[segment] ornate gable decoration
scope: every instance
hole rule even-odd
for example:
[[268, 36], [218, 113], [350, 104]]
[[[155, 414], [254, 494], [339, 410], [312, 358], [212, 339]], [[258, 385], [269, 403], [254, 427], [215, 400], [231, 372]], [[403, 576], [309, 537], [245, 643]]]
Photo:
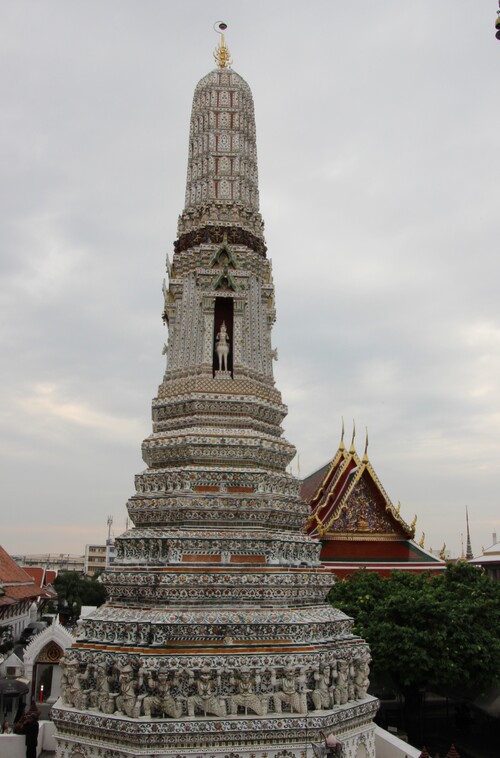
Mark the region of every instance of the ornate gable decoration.
[[323, 480], [314, 493], [306, 498], [309, 502], [312, 510], [307, 522], [306, 530], [313, 536], [329, 539], [344, 538], [359, 540], [378, 538], [385, 539], [414, 539], [414, 523], [410, 526], [403, 520], [398, 511], [392, 504], [370, 463], [366, 454], [361, 461], [353, 447], [347, 452], [342, 442]]
[[236, 260], [232, 251], [227, 242], [227, 232], [224, 235], [224, 240], [221, 246], [215, 252], [210, 262], [210, 267], [220, 266], [221, 265], [227, 268], [231, 265], [235, 270], [237, 266]]
[[63, 656], [63, 651], [59, 645], [55, 641], [50, 641], [43, 649], [40, 653], [37, 658], [37, 663], [50, 663], [54, 664], [59, 662]]
[[219, 275], [215, 281], [213, 285], [213, 290], [231, 290], [235, 292], [239, 289], [235, 282], [233, 278], [229, 272], [226, 265], [223, 270]]

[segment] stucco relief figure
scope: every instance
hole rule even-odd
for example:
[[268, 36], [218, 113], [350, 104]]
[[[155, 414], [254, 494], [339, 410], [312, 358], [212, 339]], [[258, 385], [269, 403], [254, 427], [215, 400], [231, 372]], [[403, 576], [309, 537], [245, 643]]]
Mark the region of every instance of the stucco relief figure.
[[274, 693], [273, 698], [275, 711], [281, 713], [283, 703], [289, 706], [291, 711], [303, 714], [307, 713], [307, 691], [305, 688], [305, 677], [300, 674], [296, 674], [293, 667], [288, 666], [283, 669], [283, 675], [278, 679], [276, 679], [274, 670], [271, 676], [271, 683], [273, 687], [279, 687], [280, 689]]
[[118, 682], [119, 692], [116, 698], [116, 704], [117, 712], [123, 715], [126, 715], [132, 718], [139, 718], [141, 711], [142, 697], [138, 697], [137, 692], [142, 685], [142, 672], [140, 672], [137, 681], [134, 680], [134, 673], [131, 666], [125, 665], [120, 671]]
[[171, 692], [171, 686], [176, 683], [175, 678], [170, 682], [168, 672], [164, 669], [159, 669], [156, 681], [150, 672], [148, 679], [148, 686], [153, 693], [144, 698], [144, 715], [150, 717], [154, 715], [164, 716], [167, 715], [173, 718], [180, 718], [182, 714], [182, 704], [174, 698]]
[[215, 680], [212, 678], [210, 669], [203, 667], [196, 682], [197, 694], [187, 697], [188, 716], [194, 716], [197, 709], [202, 711], [203, 715], [212, 714], [219, 716], [226, 716], [226, 704], [223, 698], [217, 696], [217, 688]]
[[63, 672], [61, 678], [61, 693], [63, 701], [67, 706], [78, 708], [85, 708], [87, 704], [88, 690], [82, 689], [82, 680], [86, 675], [79, 673], [79, 663], [74, 659], [67, 659], [62, 658], [60, 663], [63, 668]]
[[230, 343], [225, 322], [223, 321], [221, 325], [220, 330], [216, 336], [216, 350], [219, 366], [219, 371], [228, 371], [228, 357], [230, 349]]
[[337, 675], [335, 684], [333, 688], [334, 704], [337, 705], [343, 705], [347, 703], [348, 699], [349, 691], [348, 687], [349, 683], [349, 669], [347, 661], [339, 660], [337, 663]]
[[111, 691], [111, 685], [114, 677], [108, 676], [106, 664], [103, 662], [99, 662], [96, 667], [92, 666], [94, 672], [95, 682], [95, 688], [90, 694], [90, 705], [104, 713], [109, 714], [113, 712], [113, 698], [110, 693]]
[[259, 676], [252, 677], [251, 671], [244, 666], [240, 671], [235, 681], [233, 677], [230, 679], [232, 684], [236, 683], [236, 688], [237, 694], [231, 696], [230, 701], [231, 715], [236, 715], [238, 711], [238, 706], [244, 707], [246, 715], [249, 710], [260, 716], [266, 715], [267, 711], [268, 703], [267, 697], [260, 698], [255, 692], [255, 686], [260, 680]]
[[330, 669], [329, 665], [323, 664], [318, 671], [314, 672], [315, 688], [312, 694], [312, 699], [316, 710], [321, 710], [330, 708], [332, 704], [332, 697], [330, 685]]
[[354, 662], [354, 676], [355, 698], [360, 700], [366, 698], [369, 685], [369, 662], [365, 660], [359, 659]]

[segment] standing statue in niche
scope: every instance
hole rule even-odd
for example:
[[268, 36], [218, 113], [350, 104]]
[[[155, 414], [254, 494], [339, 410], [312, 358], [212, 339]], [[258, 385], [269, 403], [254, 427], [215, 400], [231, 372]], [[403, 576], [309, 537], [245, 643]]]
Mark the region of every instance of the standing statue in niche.
[[219, 371], [228, 371], [228, 357], [230, 349], [230, 344], [229, 337], [224, 320], [221, 325], [220, 330], [216, 336], [216, 352], [218, 357]]

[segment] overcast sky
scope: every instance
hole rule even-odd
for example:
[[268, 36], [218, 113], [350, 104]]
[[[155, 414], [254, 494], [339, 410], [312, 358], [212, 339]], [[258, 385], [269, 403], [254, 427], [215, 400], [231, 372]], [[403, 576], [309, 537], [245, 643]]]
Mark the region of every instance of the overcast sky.
[[184, 199], [191, 100], [196, 82], [213, 68], [214, 21], [225, 19], [234, 69], [251, 84], [256, 109], [261, 205], [276, 285], [278, 320], [272, 336], [279, 353], [275, 379], [290, 410], [284, 429], [300, 453], [300, 475], [307, 475], [331, 458], [338, 446], [343, 415], [348, 439], [355, 418], [357, 450], [362, 454], [368, 426], [370, 459], [387, 492], [409, 523], [417, 513], [417, 540], [424, 530], [427, 546], [460, 552], [467, 504], [475, 555], [500, 535], [500, 311], [499, 85], [500, 45], [494, 35], [496, 0], [381, 0], [374, 2], [268, 0], [196, 0], [0, 1], [0, 93], [1, 412], [2, 522], [0, 542], [9, 552], [83, 552], [86, 543], [105, 540], [107, 516], [113, 515], [115, 535], [125, 530], [126, 500], [134, 491], [133, 476], [144, 468], [139, 447], [151, 429], [150, 405], [164, 371], [161, 285]]

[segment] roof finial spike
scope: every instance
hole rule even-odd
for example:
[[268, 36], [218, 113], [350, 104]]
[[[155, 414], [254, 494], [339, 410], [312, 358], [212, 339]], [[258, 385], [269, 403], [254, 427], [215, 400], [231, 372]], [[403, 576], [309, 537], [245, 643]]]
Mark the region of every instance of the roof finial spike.
[[465, 556], [467, 560], [473, 559], [473, 553], [471, 545], [470, 532], [469, 525], [468, 512], [468, 508], [466, 504], [466, 554]]
[[365, 427], [366, 434], [365, 441], [365, 446], [364, 453], [362, 461], [364, 463], [368, 463], [368, 442], [369, 444], [368, 435], [368, 429], [369, 428]]
[[219, 21], [214, 24], [214, 30], [221, 35], [221, 39], [214, 51], [214, 57], [217, 64], [220, 68], [228, 68], [233, 62], [231, 58], [229, 49], [225, 43], [224, 31], [227, 29], [227, 25], [224, 21]]
[[341, 431], [341, 438], [339, 448], [341, 450], [345, 450], [344, 437], [345, 430], [344, 423], [344, 418], [342, 415], [341, 420], [342, 420]]
[[355, 424], [355, 420], [353, 418], [353, 429], [351, 443], [350, 451], [348, 451], [352, 454], [356, 452], [355, 451], [354, 443], [356, 432]]

